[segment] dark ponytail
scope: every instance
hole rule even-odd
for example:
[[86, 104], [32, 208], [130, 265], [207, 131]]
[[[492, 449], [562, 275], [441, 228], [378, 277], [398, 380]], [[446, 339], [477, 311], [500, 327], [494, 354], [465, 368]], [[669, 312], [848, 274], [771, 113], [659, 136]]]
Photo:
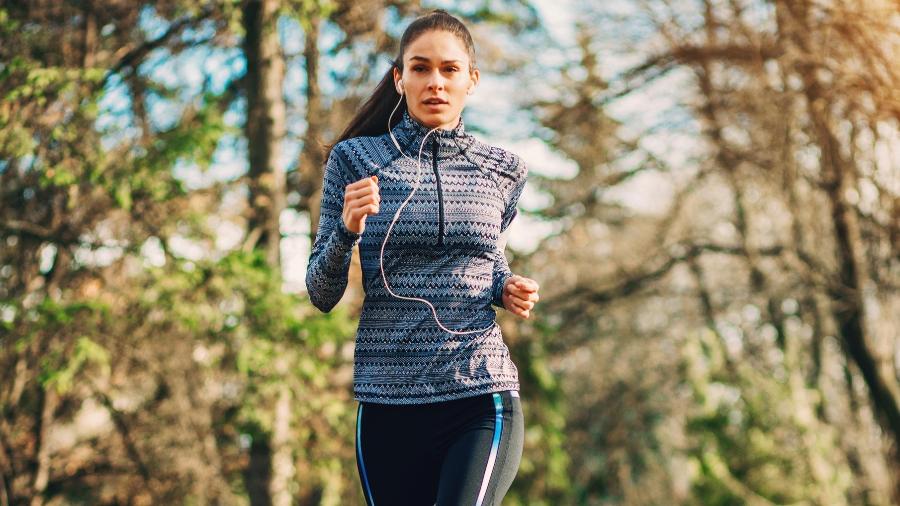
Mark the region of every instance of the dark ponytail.
[[[394, 67], [402, 74], [403, 68], [403, 56], [407, 47], [421, 35], [432, 30], [443, 30], [456, 35], [463, 44], [468, 54], [470, 63], [469, 69], [470, 75], [476, 68], [474, 43], [469, 31], [461, 21], [444, 10], [436, 9], [414, 20], [407, 28], [401, 37], [398, 55], [371, 95], [364, 103], [345, 129], [334, 143], [327, 148], [329, 153], [335, 144], [347, 139], [359, 136], [377, 136], [388, 132], [388, 119], [394, 107], [401, 98], [395, 87], [393, 77]], [[390, 129], [402, 120], [403, 114], [407, 109], [406, 100], [402, 100], [391, 120]]]

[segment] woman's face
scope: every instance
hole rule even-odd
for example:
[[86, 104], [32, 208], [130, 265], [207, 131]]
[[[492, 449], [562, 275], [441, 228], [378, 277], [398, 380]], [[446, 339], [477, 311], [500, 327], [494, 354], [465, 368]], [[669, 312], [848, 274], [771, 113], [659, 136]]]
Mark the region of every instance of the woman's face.
[[439, 127], [448, 130], [456, 127], [465, 104], [468, 90], [478, 82], [479, 76], [478, 69], [470, 74], [468, 54], [462, 41], [450, 32], [442, 30], [432, 30], [421, 35], [409, 44], [403, 56], [403, 71], [402, 76], [394, 69], [395, 84], [401, 78], [407, 106], [412, 117], [429, 128]]

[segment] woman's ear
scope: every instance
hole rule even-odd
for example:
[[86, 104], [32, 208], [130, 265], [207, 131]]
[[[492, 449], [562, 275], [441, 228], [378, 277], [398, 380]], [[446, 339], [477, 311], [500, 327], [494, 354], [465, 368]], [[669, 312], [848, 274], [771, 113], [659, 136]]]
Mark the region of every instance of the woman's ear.
[[403, 95], [404, 92], [402, 79], [400, 78], [401, 74], [395, 66], [393, 70], [393, 75], [395, 84], [395, 88], [398, 94]]
[[471, 84], [467, 90], [467, 94], [471, 95], [474, 91], [475, 88], [478, 84], [480, 77], [480, 72], [476, 69], [470, 74], [470, 78]]

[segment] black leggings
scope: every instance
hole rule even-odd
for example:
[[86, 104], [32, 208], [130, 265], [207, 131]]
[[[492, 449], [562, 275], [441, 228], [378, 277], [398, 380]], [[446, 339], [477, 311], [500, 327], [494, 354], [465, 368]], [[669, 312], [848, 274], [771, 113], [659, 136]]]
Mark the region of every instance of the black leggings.
[[449, 401], [416, 405], [392, 405], [363, 402], [358, 405], [356, 436], [357, 467], [366, 502], [370, 506], [476, 506], [499, 505], [516, 476], [522, 455], [524, 435], [524, 419], [518, 391], [505, 391]]

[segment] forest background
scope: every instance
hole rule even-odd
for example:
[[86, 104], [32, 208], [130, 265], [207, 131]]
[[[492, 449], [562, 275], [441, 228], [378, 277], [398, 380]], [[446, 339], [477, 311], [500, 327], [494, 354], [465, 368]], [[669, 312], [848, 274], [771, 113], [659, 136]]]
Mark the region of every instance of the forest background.
[[519, 371], [526, 424], [524, 458], [504, 505], [900, 505], [900, 84], [900, 3], [895, 0], [382, 1], [378, 0], [62, 1], [0, 2], [0, 505], [110, 504], [363, 505], [354, 452], [356, 404], [352, 399], [353, 338], [362, 299], [357, 256], [343, 302], [326, 315], [311, 306], [302, 283], [321, 196], [323, 153], [388, 68], [404, 26], [429, 8], [445, 8], [466, 21], [475, 39], [483, 81], [463, 113], [468, 131], [523, 155], [531, 173], [506, 250], [513, 271], [540, 282], [541, 300], [527, 321], [500, 310], [498, 318]]

